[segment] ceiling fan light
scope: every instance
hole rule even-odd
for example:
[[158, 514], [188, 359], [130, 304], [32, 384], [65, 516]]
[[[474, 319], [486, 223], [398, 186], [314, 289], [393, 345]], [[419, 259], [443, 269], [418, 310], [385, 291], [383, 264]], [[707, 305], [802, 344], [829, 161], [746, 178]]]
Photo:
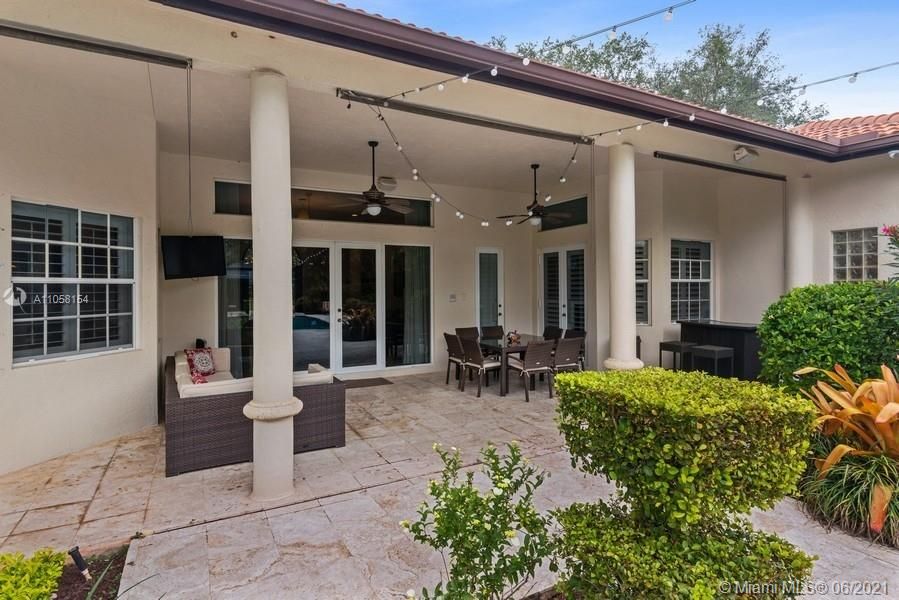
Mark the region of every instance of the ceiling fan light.
[[539, 226], [541, 223], [541, 217], [537, 216], [531, 216], [529, 219], [529, 223], [533, 226]]
[[382, 212], [382, 208], [379, 204], [371, 203], [366, 206], [365, 212], [366, 212], [371, 216], [377, 216]]
[[511, 226], [513, 224], [513, 220], [512, 219], [508, 219], [505, 221], [505, 225], [507, 226]]

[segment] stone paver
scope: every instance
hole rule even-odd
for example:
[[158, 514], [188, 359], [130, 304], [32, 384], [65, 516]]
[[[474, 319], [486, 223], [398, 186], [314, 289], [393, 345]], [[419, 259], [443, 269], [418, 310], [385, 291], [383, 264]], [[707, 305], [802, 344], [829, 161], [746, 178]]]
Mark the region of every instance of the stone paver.
[[[397, 524], [400, 520], [414, 517], [417, 505], [425, 498], [426, 483], [442, 468], [432, 449], [433, 442], [458, 447], [469, 465], [475, 462], [482, 445], [517, 440], [533, 462], [551, 474], [535, 499], [540, 510], [607, 497], [614, 491], [608, 483], [573, 470], [553, 420], [555, 404], [540, 387], [527, 404], [520, 387], [513, 382], [511, 395], [500, 399], [496, 385], [486, 388], [481, 400], [443, 384], [441, 374], [392, 378], [395, 384], [347, 391], [347, 447], [302, 454], [295, 457], [296, 490], [292, 497], [272, 504], [250, 501], [251, 465], [236, 465], [165, 478], [162, 429], [154, 428], [0, 478], [0, 552], [18, 550], [29, 552], [46, 544], [62, 549], [79, 542], [88, 552], [123, 543], [139, 530], [148, 536], [131, 542], [121, 591], [138, 582], [123, 598], [261, 598], [401, 598], [407, 589], [433, 585], [440, 577], [444, 565], [440, 555], [414, 542]], [[780, 534], [819, 558], [814, 576], [821, 581], [887, 581], [891, 593], [899, 597], [899, 552], [836, 531], [828, 532], [805, 517], [793, 500], [786, 500], [770, 511], [753, 513], [756, 526]], [[544, 569], [534, 588], [547, 587], [553, 579]]]

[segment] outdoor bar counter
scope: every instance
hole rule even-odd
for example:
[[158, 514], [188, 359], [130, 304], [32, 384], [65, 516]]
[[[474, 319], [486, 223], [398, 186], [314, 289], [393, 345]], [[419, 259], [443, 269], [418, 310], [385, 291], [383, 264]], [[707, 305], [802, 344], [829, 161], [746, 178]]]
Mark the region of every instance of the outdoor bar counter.
[[761, 368], [759, 358], [760, 342], [758, 337], [756, 324], [727, 322], [711, 320], [684, 320], [678, 322], [681, 326], [681, 340], [695, 343], [730, 347], [734, 349], [734, 377], [745, 380], [757, 380]]

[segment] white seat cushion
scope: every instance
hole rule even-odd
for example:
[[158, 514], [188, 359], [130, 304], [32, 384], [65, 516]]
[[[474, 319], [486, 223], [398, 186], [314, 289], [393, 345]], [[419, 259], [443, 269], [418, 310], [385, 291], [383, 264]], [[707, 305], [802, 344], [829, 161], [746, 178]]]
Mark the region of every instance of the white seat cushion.
[[232, 378], [214, 381], [210, 379], [207, 383], [193, 384], [194, 383], [179, 386], [179, 396], [182, 398], [193, 398], [214, 395], [218, 395], [247, 392], [252, 391], [252, 378], [247, 378], [237, 379]]
[[524, 368], [522, 360], [516, 357], [510, 356], [508, 358], [508, 366], [518, 370], [522, 370]]
[[302, 386], [326, 383], [333, 383], [333, 372], [326, 370], [316, 372], [306, 372], [308, 373], [298, 372], [294, 373], [293, 380], [294, 386]]
[[465, 366], [467, 366], [478, 369], [482, 368], [485, 370], [495, 369], [501, 367], [501, 363], [497, 361], [485, 360], [482, 366], [475, 363], [465, 363]]

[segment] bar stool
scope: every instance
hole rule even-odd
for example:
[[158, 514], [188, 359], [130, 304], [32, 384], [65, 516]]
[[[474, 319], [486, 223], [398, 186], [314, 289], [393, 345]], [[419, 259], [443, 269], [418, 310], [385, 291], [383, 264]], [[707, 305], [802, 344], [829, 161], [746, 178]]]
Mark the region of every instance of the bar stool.
[[662, 367], [663, 352], [667, 351], [673, 353], [673, 368], [677, 372], [677, 360], [678, 354], [680, 354], [681, 370], [684, 370], [684, 363], [685, 355], [690, 355], [695, 343], [691, 342], [676, 340], [664, 341], [659, 344], [659, 366]]
[[694, 368], [694, 362], [696, 357], [712, 359], [713, 363], [713, 374], [717, 376], [719, 360], [724, 359], [729, 359], [730, 367], [729, 373], [732, 378], [734, 374], [734, 349], [730, 347], [711, 345], [695, 345], [692, 347], [691, 360], [691, 369]]

